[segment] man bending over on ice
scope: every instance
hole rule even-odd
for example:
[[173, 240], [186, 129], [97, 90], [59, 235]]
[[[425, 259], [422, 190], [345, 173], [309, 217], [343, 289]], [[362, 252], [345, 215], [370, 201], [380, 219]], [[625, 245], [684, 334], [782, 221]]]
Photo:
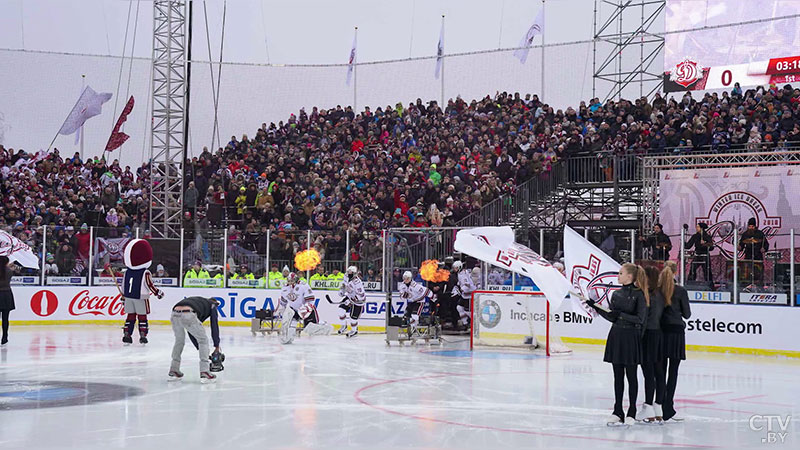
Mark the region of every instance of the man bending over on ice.
[[349, 338], [354, 337], [358, 334], [358, 320], [363, 309], [363, 306], [366, 300], [366, 293], [362, 281], [358, 275], [356, 266], [351, 266], [347, 268], [345, 280], [341, 283], [340, 293], [342, 297], [342, 301], [339, 305], [339, 317], [341, 324], [338, 334], [344, 334], [347, 330], [347, 317], [348, 313], [351, 330], [346, 336]]
[[[220, 343], [217, 308], [218, 303], [216, 299], [195, 296], [183, 299], [174, 306], [171, 317], [171, 323], [175, 336], [175, 341], [172, 352], [172, 361], [169, 373], [169, 380], [177, 380], [182, 378], [183, 374], [180, 370], [181, 356], [184, 346], [187, 332], [192, 343], [199, 352], [200, 364], [199, 362], [201, 383], [212, 382], [217, 378], [211, 371], [221, 371], [224, 358], [220, 350]], [[209, 341], [203, 325], [203, 321], [210, 319], [212, 341], [215, 349], [213, 354], [209, 357]]]
[[401, 297], [407, 301], [406, 317], [410, 318], [409, 323], [409, 335], [413, 334], [416, 330], [420, 314], [425, 304], [424, 299], [433, 295], [431, 290], [413, 280], [413, 273], [406, 270], [403, 274], [403, 281], [398, 284], [398, 290]]
[[458, 298], [458, 303], [456, 309], [460, 317], [459, 322], [462, 326], [469, 326], [470, 315], [467, 310], [469, 306], [472, 293], [477, 289], [471, 275], [471, 271], [463, 268], [463, 264], [460, 260], [453, 263], [453, 270], [457, 272], [458, 276], [458, 281], [456, 285], [453, 289], [453, 295]]
[[124, 262], [127, 268], [123, 280], [124, 309], [127, 314], [122, 341], [126, 345], [132, 343], [132, 336], [137, 317], [139, 322], [139, 342], [147, 345], [148, 323], [147, 316], [150, 312], [149, 297], [151, 293], [160, 299], [164, 296], [163, 292], [154, 285], [151, 274], [148, 269], [152, 263], [153, 253], [149, 242], [143, 239], [136, 239], [129, 242], [124, 248]]
[[318, 314], [314, 305], [315, 298], [313, 292], [307, 284], [301, 283], [296, 273], [292, 272], [288, 275], [286, 284], [281, 290], [280, 304], [279, 311], [282, 315], [280, 337], [282, 344], [289, 344], [293, 342], [295, 335], [292, 328], [292, 320], [303, 321], [304, 325], [303, 330], [309, 335], [331, 334], [332, 330], [332, 326], [327, 324], [319, 324]]

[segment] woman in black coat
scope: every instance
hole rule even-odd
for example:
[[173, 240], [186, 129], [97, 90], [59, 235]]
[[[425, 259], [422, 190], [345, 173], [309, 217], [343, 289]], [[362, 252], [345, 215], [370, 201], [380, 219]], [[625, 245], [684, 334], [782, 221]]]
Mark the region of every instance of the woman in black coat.
[[[661, 319], [665, 305], [664, 295], [659, 280], [661, 275], [656, 267], [647, 267], [645, 271], [647, 275], [650, 289], [648, 312], [642, 343], [643, 355], [641, 363], [645, 387], [645, 399], [639, 420], [648, 423], [658, 423], [662, 421], [662, 407], [665, 390], [665, 377], [663, 365], [663, 339], [661, 327]], [[664, 274], [672, 279], [671, 271], [665, 269], [669, 274]]]
[[8, 257], [4, 256], [0, 256], [0, 316], [2, 319], [2, 338], [0, 341], [0, 345], [6, 345], [8, 341], [9, 315], [11, 311], [15, 309], [14, 297], [12, 292], [10, 283], [13, 272]]
[[[646, 320], [649, 298], [647, 277], [643, 268], [633, 264], [625, 264], [620, 268], [618, 279], [622, 287], [613, 293], [607, 311], [590, 299], [586, 303], [593, 308], [603, 317], [613, 323], [606, 342], [604, 361], [612, 364], [614, 379], [615, 402], [613, 413], [607, 421], [608, 426], [627, 425], [635, 423], [638, 388], [637, 366], [642, 362], [642, 331]], [[628, 382], [630, 403], [626, 416], [623, 412], [622, 405], [625, 378]]]
[[688, 297], [688, 293], [685, 288], [674, 283], [674, 274], [677, 267], [675, 263], [671, 261], [666, 264], [665, 270], [672, 271], [672, 276], [668, 280], [662, 272], [663, 286], [662, 290], [666, 292], [671, 284], [674, 289], [671, 296], [666, 297], [664, 311], [662, 315], [661, 322], [663, 337], [663, 345], [664, 359], [662, 363], [666, 377], [666, 387], [663, 404], [663, 420], [680, 422], [684, 419], [677, 417], [674, 407], [674, 396], [676, 388], [680, 362], [686, 359], [685, 345], [685, 320], [691, 318], [691, 310]]

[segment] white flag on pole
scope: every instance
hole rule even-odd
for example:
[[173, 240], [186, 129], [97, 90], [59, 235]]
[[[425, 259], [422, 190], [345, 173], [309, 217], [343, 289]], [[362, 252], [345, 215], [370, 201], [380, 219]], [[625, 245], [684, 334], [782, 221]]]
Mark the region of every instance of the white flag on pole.
[[87, 85], [81, 95], [64, 122], [58, 133], [64, 135], [69, 135], [74, 133], [90, 118], [100, 114], [102, 105], [112, 97], [112, 93], [97, 93]]
[[7, 256], [11, 262], [17, 262], [25, 268], [39, 269], [39, 258], [35, 255], [30, 247], [26, 244], [7, 232], [0, 230], [0, 256]]
[[442, 17], [442, 21], [441, 26], [439, 39], [437, 47], [437, 55], [435, 71], [435, 78], [439, 80], [443, 61], [444, 49], [444, 17]]
[[[598, 305], [608, 306], [611, 294], [620, 287], [617, 276], [621, 265], [578, 233], [569, 227], [565, 225], [564, 235], [565, 272], [574, 292], [579, 292], [586, 298], [593, 299]], [[595, 310], [580, 302], [573, 302], [580, 304], [583, 310], [593, 316], [597, 314]]]
[[533, 23], [528, 30], [525, 36], [521, 40], [518, 46], [519, 48], [513, 54], [523, 65], [526, 62], [530, 48], [535, 37], [535, 36], [543, 34], [544, 30], [544, 7], [542, 7], [536, 17]]
[[348, 62], [348, 68], [346, 82], [347, 86], [350, 86], [356, 60], [357, 36], [357, 30], [354, 36]]
[[461, 252], [493, 265], [531, 278], [548, 299], [553, 311], [557, 311], [560, 307], [564, 298], [569, 292], [570, 284], [564, 276], [546, 260], [529, 248], [514, 242], [514, 231], [508, 226], [501, 227], [481, 227], [458, 231], [453, 249]]

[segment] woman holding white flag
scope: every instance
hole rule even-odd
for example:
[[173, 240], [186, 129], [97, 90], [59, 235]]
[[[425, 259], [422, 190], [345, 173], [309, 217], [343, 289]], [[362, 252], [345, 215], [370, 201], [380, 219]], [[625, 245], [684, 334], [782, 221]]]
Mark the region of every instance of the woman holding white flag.
[[0, 256], [0, 314], [2, 318], [2, 338], [0, 341], [0, 346], [5, 346], [8, 341], [9, 315], [11, 311], [15, 309], [14, 297], [12, 292], [10, 283], [13, 273], [8, 256]]
[[[612, 414], [607, 421], [608, 426], [630, 425], [635, 423], [638, 388], [637, 366], [642, 362], [642, 330], [645, 323], [649, 303], [648, 282], [645, 270], [640, 266], [628, 263], [621, 266], [618, 275], [618, 280], [622, 287], [613, 293], [608, 310], [597, 304], [591, 299], [586, 300], [587, 304], [612, 323], [606, 343], [604, 361], [612, 364], [614, 377], [615, 404]], [[630, 404], [626, 416], [622, 411], [625, 378], [628, 382]]]

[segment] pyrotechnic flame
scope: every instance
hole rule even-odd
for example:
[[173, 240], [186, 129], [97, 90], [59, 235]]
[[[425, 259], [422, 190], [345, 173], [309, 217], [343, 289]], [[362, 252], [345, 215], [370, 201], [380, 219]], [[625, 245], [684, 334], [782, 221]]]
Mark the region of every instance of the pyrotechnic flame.
[[307, 271], [315, 269], [319, 265], [321, 261], [320, 255], [318, 251], [314, 249], [309, 249], [300, 252], [296, 254], [295, 259], [295, 266], [298, 270], [303, 271]]
[[420, 274], [423, 279], [427, 281], [436, 282], [441, 282], [449, 280], [450, 272], [445, 269], [438, 269], [438, 260], [427, 260], [422, 263], [420, 270]]

